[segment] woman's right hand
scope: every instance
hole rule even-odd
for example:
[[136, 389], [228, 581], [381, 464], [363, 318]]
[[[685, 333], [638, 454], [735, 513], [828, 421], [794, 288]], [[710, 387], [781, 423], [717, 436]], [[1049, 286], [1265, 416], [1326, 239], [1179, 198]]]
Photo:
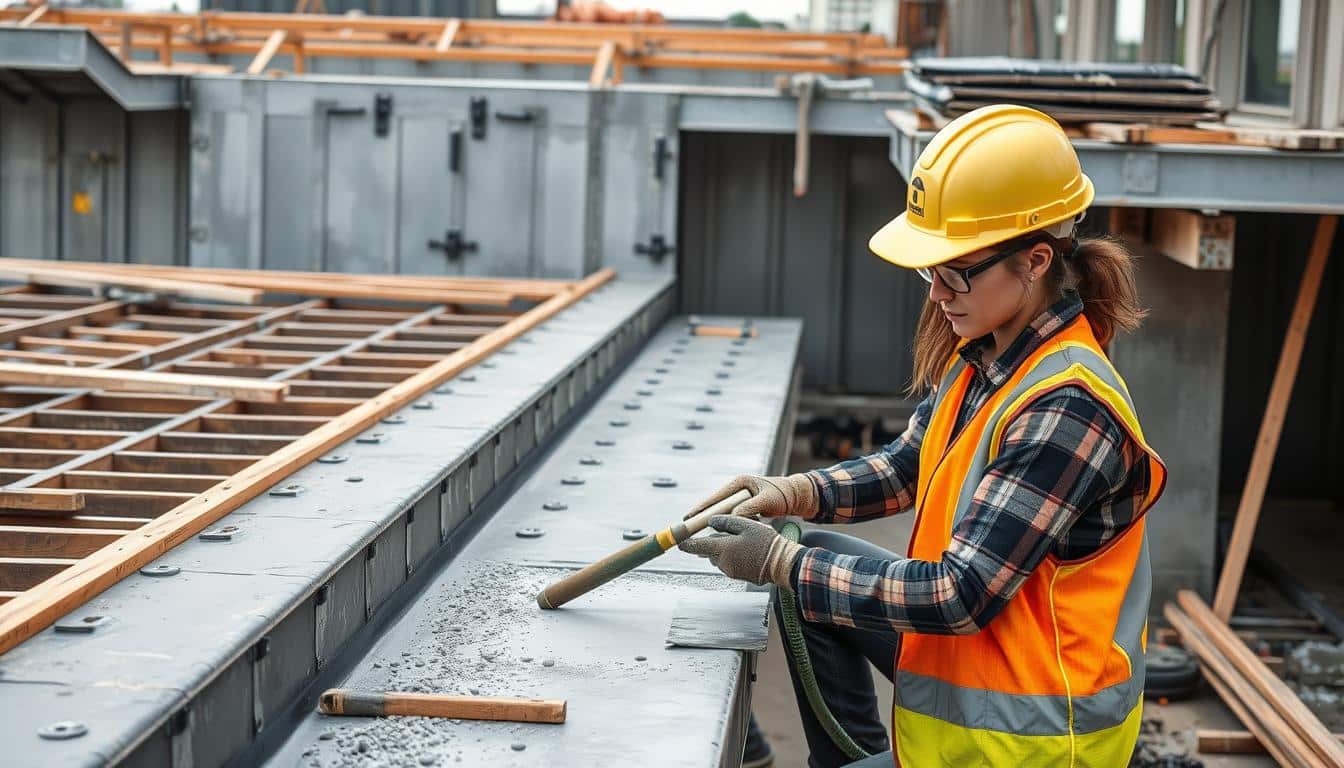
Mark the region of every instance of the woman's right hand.
[[814, 517], [818, 506], [817, 490], [812, 480], [806, 474], [794, 474], [786, 476], [739, 475], [703, 501], [683, 517], [688, 519], [715, 504], [742, 490], [747, 490], [752, 497], [734, 507], [732, 514], [752, 518], [764, 518], [796, 516], [808, 519]]

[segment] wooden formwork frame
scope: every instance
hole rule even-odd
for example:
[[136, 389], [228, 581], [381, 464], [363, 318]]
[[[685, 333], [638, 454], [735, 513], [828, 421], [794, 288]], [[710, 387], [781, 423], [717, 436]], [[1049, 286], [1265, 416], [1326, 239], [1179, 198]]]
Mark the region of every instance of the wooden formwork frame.
[[[655, 25], [586, 24], [407, 17], [354, 17], [308, 14], [209, 12], [199, 14], [147, 13], [40, 6], [41, 13], [24, 8], [0, 9], [0, 21], [85, 26], [138, 71], [228, 71], [229, 67], [174, 62], [174, 53], [252, 56], [248, 74], [265, 73], [276, 55], [291, 55], [295, 74], [303, 74], [312, 57], [477, 61], [591, 66], [593, 87], [620, 83], [625, 67], [712, 69], [833, 74], [847, 77], [900, 74], [907, 68], [907, 49], [890, 46], [881, 35], [854, 33], [817, 33], [739, 29], [709, 29]], [[133, 49], [157, 50], [157, 62], [131, 62]]]
[[[120, 394], [101, 390], [0, 387], [0, 654], [11, 648], [326, 453], [465, 370], [613, 278], [606, 269], [578, 282], [370, 276], [304, 275], [315, 289], [340, 281], [379, 302], [337, 306], [331, 299], [304, 298], [277, 305], [247, 306], [159, 300], [150, 305], [42, 292], [34, 285], [0, 288], [0, 360], [10, 353], [41, 355], [43, 363], [67, 366], [73, 373], [127, 369], [244, 381], [285, 382], [289, 395], [279, 403], [158, 394]], [[505, 292], [531, 304], [523, 309], [418, 301], [434, 289], [448, 294]], [[162, 276], [234, 286], [248, 274], [222, 275], [206, 270], [167, 267]], [[95, 265], [111, 281], [134, 281], [136, 269]], [[294, 293], [294, 278], [252, 273]], [[391, 304], [399, 288], [419, 302]]]

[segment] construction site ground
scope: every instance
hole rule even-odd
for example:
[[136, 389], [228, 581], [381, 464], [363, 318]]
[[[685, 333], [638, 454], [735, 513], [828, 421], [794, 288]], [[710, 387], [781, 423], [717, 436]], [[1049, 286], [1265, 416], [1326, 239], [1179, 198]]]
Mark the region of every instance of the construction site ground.
[[[769, 739], [775, 754], [775, 768], [806, 768], [808, 752], [776, 626], [772, 622], [769, 648], [760, 658], [757, 681], [753, 693], [753, 709], [759, 725]], [[1145, 720], [1160, 720], [1165, 752], [1180, 754], [1189, 752], [1208, 768], [1258, 768], [1274, 766], [1275, 762], [1266, 755], [1193, 755], [1195, 732], [1198, 728], [1241, 730], [1243, 726], [1207, 686], [1194, 699], [1168, 702], [1165, 706], [1151, 701], [1145, 703]], [[884, 548], [899, 552], [904, 551], [914, 519], [913, 514], [853, 526], [852, 532]], [[828, 464], [831, 460], [812, 457], [807, 441], [795, 438], [789, 471], [801, 471]], [[883, 721], [890, 727], [891, 687], [874, 669]], [[1325, 548], [1331, 537], [1310, 539], [1308, 531], [1301, 531], [1307, 543], [1293, 545]], [[1271, 547], [1267, 529], [1265, 547]], [[1327, 557], [1318, 562], [1331, 562]]]

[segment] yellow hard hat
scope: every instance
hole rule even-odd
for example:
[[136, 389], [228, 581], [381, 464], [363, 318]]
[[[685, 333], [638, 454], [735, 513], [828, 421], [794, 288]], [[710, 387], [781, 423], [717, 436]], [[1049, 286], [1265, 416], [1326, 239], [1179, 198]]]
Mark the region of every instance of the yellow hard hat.
[[[936, 134], [918, 158], [909, 182], [907, 209], [870, 238], [869, 247], [877, 256], [904, 268], [921, 268], [936, 265], [1031, 232], [1074, 220], [1091, 204], [1095, 193], [1092, 181], [1084, 175], [1072, 144], [1058, 123], [1043, 113], [1025, 106], [995, 105], [977, 109], [952, 121]], [[1071, 226], [1062, 226], [1051, 232], [1063, 237]]]

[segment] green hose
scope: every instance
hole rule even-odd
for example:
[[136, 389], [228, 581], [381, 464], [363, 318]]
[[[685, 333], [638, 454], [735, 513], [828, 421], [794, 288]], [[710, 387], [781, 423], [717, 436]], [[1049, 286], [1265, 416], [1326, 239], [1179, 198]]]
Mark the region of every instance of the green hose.
[[[796, 602], [796, 597], [790, 589], [781, 587], [778, 592], [781, 608], [784, 639], [813, 714], [836, 746], [852, 760], [858, 760], [871, 756], [851, 738], [832, 714], [822, 697], [813, 671], [800, 624], [800, 616]], [[790, 521], [780, 525], [779, 534], [793, 542], [800, 541], [801, 529], [797, 523]]]

